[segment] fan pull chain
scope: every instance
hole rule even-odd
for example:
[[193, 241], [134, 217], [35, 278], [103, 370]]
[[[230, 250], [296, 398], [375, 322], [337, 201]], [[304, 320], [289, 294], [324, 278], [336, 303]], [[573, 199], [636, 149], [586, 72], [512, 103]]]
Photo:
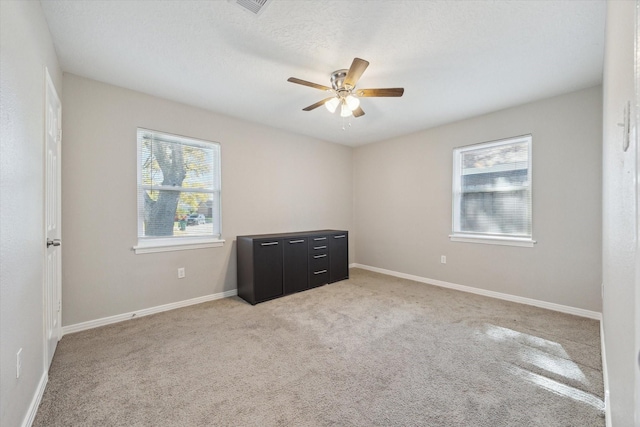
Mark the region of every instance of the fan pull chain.
[[346, 131], [348, 126], [348, 128], [351, 128], [352, 124], [351, 121], [351, 117], [353, 116], [349, 116], [347, 125], [345, 127], [345, 120], [347, 120], [347, 118], [343, 117], [342, 118], [342, 125], [341, 129], [344, 131]]

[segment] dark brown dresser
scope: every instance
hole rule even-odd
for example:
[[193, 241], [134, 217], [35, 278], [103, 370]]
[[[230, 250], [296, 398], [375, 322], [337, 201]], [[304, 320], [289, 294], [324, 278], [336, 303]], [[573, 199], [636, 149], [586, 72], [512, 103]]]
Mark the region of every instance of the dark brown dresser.
[[237, 262], [238, 296], [253, 305], [265, 301], [349, 278], [348, 258], [348, 232], [337, 230], [318, 230], [302, 232], [241, 236], [237, 236]]

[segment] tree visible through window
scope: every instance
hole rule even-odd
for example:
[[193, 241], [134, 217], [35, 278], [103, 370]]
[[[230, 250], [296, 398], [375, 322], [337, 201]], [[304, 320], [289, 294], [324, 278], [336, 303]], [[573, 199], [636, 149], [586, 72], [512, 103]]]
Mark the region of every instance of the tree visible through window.
[[454, 149], [453, 228], [454, 236], [461, 235], [483, 237], [505, 237], [530, 239], [532, 234], [531, 195], [531, 135]]
[[138, 184], [139, 238], [220, 237], [220, 227], [220, 149], [219, 144], [142, 129], [138, 129], [138, 159], [139, 165]]

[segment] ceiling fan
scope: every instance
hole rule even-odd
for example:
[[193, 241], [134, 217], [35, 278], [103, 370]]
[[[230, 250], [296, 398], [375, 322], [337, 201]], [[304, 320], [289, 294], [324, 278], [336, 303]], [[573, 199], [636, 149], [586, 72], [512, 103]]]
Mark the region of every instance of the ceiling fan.
[[332, 96], [322, 100], [303, 109], [303, 111], [310, 111], [324, 104], [331, 113], [335, 112], [339, 105], [341, 108], [340, 116], [345, 117], [353, 116], [359, 117], [365, 114], [360, 105], [359, 97], [402, 97], [405, 88], [356, 89], [356, 84], [368, 66], [369, 62], [359, 58], [354, 58], [350, 68], [334, 71], [331, 75], [331, 87], [326, 86], [291, 77], [287, 81], [333, 93]]

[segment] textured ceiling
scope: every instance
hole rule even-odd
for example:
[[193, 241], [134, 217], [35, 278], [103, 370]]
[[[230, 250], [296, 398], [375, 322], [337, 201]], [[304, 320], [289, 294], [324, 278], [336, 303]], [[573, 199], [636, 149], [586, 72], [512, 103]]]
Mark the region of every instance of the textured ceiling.
[[[602, 74], [605, 10], [605, 1], [416, 1], [345, 1], [300, 1], [272, 0], [258, 17], [227, 1], [76, 1], [42, 0], [42, 4], [63, 71], [324, 140], [355, 146], [385, 139], [535, 100], [599, 84]], [[371, 62], [358, 84], [358, 88], [405, 87], [403, 98], [363, 98], [361, 104], [366, 116], [345, 120], [322, 107], [307, 113], [301, 109], [326, 97], [324, 92], [285, 81], [291, 76], [329, 86], [329, 75], [335, 69], [348, 68], [355, 56]]]

